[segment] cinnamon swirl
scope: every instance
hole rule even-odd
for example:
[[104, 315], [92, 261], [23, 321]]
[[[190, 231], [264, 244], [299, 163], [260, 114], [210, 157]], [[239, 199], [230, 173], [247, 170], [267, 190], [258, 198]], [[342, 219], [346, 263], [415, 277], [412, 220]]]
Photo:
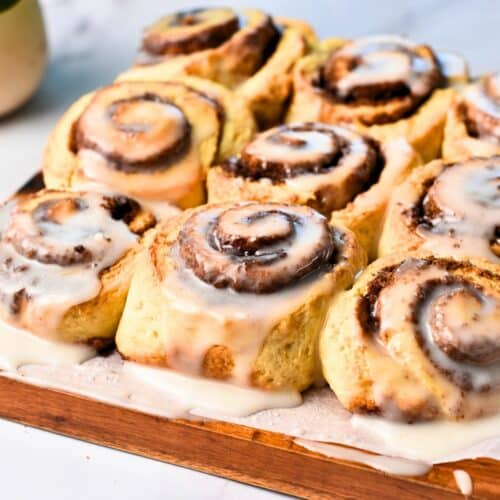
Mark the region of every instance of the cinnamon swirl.
[[447, 161], [458, 161], [475, 156], [486, 157], [494, 155], [500, 155], [500, 73], [486, 76], [482, 79], [466, 87], [456, 99], [447, 116], [443, 146], [443, 158]]
[[394, 193], [390, 202], [379, 248], [380, 255], [401, 251], [422, 249], [437, 255], [465, 258], [470, 257], [484, 258], [495, 264], [500, 265], [500, 156], [484, 159], [474, 159], [454, 164], [445, 164], [438, 160], [416, 170]]
[[351, 284], [356, 273], [364, 265], [364, 254], [350, 231], [331, 227], [325, 218], [309, 207], [272, 203], [229, 203], [209, 205], [190, 210], [161, 226], [137, 268], [117, 336], [117, 348], [126, 359], [163, 366], [190, 374], [226, 380], [234, 383], [272, 389], [289, 387], [301, 390], [313, 383], [317, 368], [316, 342], [331, 296]]
[[254, 133], [254, 120], [244, 103], [229, 91], [214, 83], [193, 78], [186, 78], [182, 81], [168, 82], [130, 82], [111, 85], [80, 99], [65, 113], [49, 139], [43, 162], [44, 181], [49, 188], [105, 189], [131, 196], [151, 205], [172, 203], [182, 208], [198, 205], [204, 201], [204, 183], [205, 171], [211, 163], [221, 160], [238, 150]]
[[242, 150], [240, 154], [209, 170], [207, 178], [207, 187], [209, 202], [218, 202], [248, 200], [266, 202], [270, 201], [308, 205], [328, 216], [333, 213], [336, 220], [354, 231], [370, 254], [374, 253], [382, 216], [389, 193], [388, 188], [397, 185], [418, 161], [416, 156], [409, 146], [401, 141], [394, 141], [390, 144], [382, 145], [346, 127], [315, 123], [297, 123], [276, 127], [260, 134]]
[[136, 202], [123, 196], [110, 196], [94, 193], [43, 190], [9, 202], [0, 209], [0, 316], [3, 321], [45, 339], [56, 341], [86, 343], [98, 346], [108, 343], [112, 340], [123, 308], [130, 278], [132, 262], [135, 257], [140, 237], [155, 224], [155, 218]]
[[332, 307], [320, 341], [320, 349], [324, 373], [330, 385], [343, 405], [353, 412], [380, 413], [388, 417], [410, 421], [441, 418], [456, 419], [473, 418], [499, 411], [500, 405], [500, 276], [498, 266], [482, 261], [458, 261], [415, 253], [404, 256], [395, 254], [375, 262], [368, 267], [351, 290], [340, 295]]
[[[349, 122], [381, 141], [400, 136], [405, 137], [417, 150], [425, 161], [436, 158], [440, 152], [445, 116], [454, 94], [454, 90], [441, 88], [450, 82], [443, 73], [441, 64], [433, 50], [425, 45], [419, 45], [400, 37], [386, 35], [362, 38], [345, 43], [338, 48], [339, 40], [323, 44], [323, 49], [303, 58], [296, 66], [294, 73], [294, 86], [293, 97], [286, 121], [311, 120], [329, 123]], [[467, 79], [464, 64], [462, 79]]]
[[304, 22], [282, 18], [274, 19], [260, 10], [246, 8], [240, 16], [230, 8], [208, 8], [180, 12], [166, 16], [146, 29], [143, 37], [142, 50], [138, 65], [119, 76], [119, 80], [161, 81], [180, 74], [202, 77], [220, 83], [241, 95], [255, 114], [260, 125], [266, 127], [276, 124], [282, 113], [285, 101], [289, 95], [291, 86], [291, 71], [295, 62], [308, 51], [309, 45], [315, 42], [315, 36], [311, 27]]

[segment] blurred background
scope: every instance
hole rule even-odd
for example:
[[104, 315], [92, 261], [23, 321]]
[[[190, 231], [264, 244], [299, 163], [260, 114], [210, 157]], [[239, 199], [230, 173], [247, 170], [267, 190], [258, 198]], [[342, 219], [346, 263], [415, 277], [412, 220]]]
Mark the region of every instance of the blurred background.
[[[275, 14], [303, 18], [315, 26], [320, 37], [335, 36], [350, 37], [367, 34], [392, 32], [406, 35], [415, 40], [428, 43], [439, 49], [452, 50], [465, 56], [469, 62], [473, 75], [500, 68], [500, 0], [494, 0], [233, 0], [40, 0], [46, 24], [50, 54], [49, 64], [42, 85], [33, 99], [19, 112], [0, 121], [0, 151], [8, 151], [7, 159], [26, 175], [37, 168], [42, 147], [57, 118], [69, 104], [82, 94], [113, 80], [117, 73], [128, 67], [134, 59], [143, 27], [167, 12], [202, 5], [226, 5], [238, 8], [249, 6], [260, 8]], [[11, 188], [2, 186], [2, 194]]]

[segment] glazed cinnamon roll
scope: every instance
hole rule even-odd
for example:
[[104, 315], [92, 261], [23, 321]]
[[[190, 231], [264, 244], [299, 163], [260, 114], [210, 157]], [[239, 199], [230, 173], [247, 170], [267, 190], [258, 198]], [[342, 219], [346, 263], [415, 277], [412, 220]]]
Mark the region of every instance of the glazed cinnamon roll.
[[130, 82], [111, 85], [81, 98], [65, 113], [49, 139], [43, 162], [43, 172], [46, 185], [50, 188], [105, 189], [130, 196], [152, 206], [170, 203], [183, 208], [199, 205], [204, 202], [204, 177], [209, 165], [237, 151], [253, 135], [255, 126], [251, 113], [243, 102], [226, 89], [214, 83], [193, 78], [186, 78], [182, 81], [168, 82]]
[[475, 156], [486, 157], [494, 155], [500, 155], [500, 73], [488, 75], [479, 81], [466, 87], [456, 99], [447, 116], [443, 146], [443, 158], [447, 161], [458, 161]]
[[143, 210], [137, 202], [123, 196], [107, 196], [95, 193], [43, 190], [9, 202], [0, 209], [0, 317], [2, 321], [49, 340], [91, 344], [98, 347], [112, 341], [127, 294], [133, 260], [137, 251], [140, 237], [157, 222], [151, 213]]
[[445, 164], [438, 160], [416, 170], [394, 193], [390, 202], [382, 235], [380, 241], [379, 254], [384, 255], [400, 251], [421, 249], [439, 255], [463, 258], [471, 257], [484, 258], [495, 264], [500, 265], [500, 156], [484, 159], [474, 159], [454, 164]]
[[418, 161], [416, 156], [409, 146], [400, 140], [383, 145], [348, 128], [311, 122], [283, 125], [261, 133], [236, 156], [209, 170], [207, 178], [208, 197], [210, 202], [249, 200], [263, 202], [271, 201], [309, 205], [329, 217], [333, 213], [335, 221], [353, 230], [370, 254], [374, 254], [382, 216], [391, 188], [399, 183]]
[[[452, 89], [443, 89], [449, 82], [434, 51], [426, 45], [420, 45], [396, 36], [385, 35], [362, 38], [341, 44], [339, 40], [328, 41], [323, 44], [323, 49], [303, 58], [296, 66], [294, 73], [294, 87], [293, 96], [286, 122], [312, 120], [329, 123], [349, 122], [381, 141], [400, 136], [405, 137], [417, 150], [425, 161], [436, 158], [440, 152], [445, 116], [454, 94]], [[466, 69], [463, 63], [461, 70], [461, 79], [466, 79]]]
[[312, 384], [318, 367], [316, 343], [330, 299], [334, 294], [350, 285], [365, 261], [364, 253], [349, 231], [329, 226], [327, 219], [309, 207], [272, 203], [230, 203], [209, 205], [190, 210], [161, 226], [137, 267], [117, 336], [117, 348], [124, 358], [138, 362], [158, 365], [194, 375], [224, 380], [237, 384], [273, 389], [290, 387], [301, 390]]
[[174, 75], [182, 74], [196, 76], [215, 81], [233, 90], [243, 97], [253, 111], [262, 127], [270, 126], [278, 121], [283, 110], [284, 103], [290, 93], [292, 68], [295, 62], [308, 51], [309, 45], [315, 42], [315, 36], [311, 27], [304, 22], [280, 18], [272, 18], [260, 10], [252, 9], [244, 10], [241, 16], [229, 8], [208, 8], [180, 12], [166, 16], [145, 30], [139, 64], [120, 76], [118, 80], [154, 80], [161, 81]]
[[469, 419], [500, 411], [500, 276], [498, 266], [482, 261], [463, 261], [413, 254], [405, 256], [395, 254], [375, 262], [368, 267], [351, 290], [340, 295], [333, 305], [320, 341], [320, 349], [324, 374], [342, 404], [351, 411], [375, 413], [392, 418], [412, 421], [442, 418]]

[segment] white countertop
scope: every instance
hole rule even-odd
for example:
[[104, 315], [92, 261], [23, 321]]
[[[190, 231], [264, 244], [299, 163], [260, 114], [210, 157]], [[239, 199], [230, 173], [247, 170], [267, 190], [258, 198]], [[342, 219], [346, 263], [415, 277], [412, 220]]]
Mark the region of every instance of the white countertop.
[[[421, 0], [417, 1], [391, 0], [280, 0], [214, 1], [200, 0], [167, 2], [156, 0], [41, 0], [45, 13], [52, 55], [47, 73], [39, 92], [22, 111], [0, 122], [0, 195], [3, 199], [38, 169], [43, 145], [50, 130], [67, 105], [82, 94], [110, 81], [133, 60], [142, 27], [170, 9], [180, 9], [188, 6], [207, 5], [256, 6], [282, 15], [302, 17], [314, 24], [320, 35], [354, 36], [363, 34], [393, 32], [404, 34], [418, 41], [424, 41], [440, 49], [451, 49], [466, 56], [474, 74], [500, 69], [498, 51], [500, 44], [500, 8], [498, 0]], [[58, 500], [111, 499], [116, 498], [150, 500], [173, 498], [213, 499], [218, 498], [266, 498], [278, 495], [170, 465], [107, 449], [0, 420], [0, 466], [2, 485], [2, 500]]]

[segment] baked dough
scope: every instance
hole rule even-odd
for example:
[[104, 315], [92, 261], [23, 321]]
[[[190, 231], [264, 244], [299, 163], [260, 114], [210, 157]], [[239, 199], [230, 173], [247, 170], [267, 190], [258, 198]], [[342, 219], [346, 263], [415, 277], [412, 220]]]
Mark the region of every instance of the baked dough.
[[337, 296], [330, 310], [326, 326], [320, 338], [320, 352], [324, 375], [339, 400], [349, 411], [378, 414], [388, 418], [410, 421], [444, 418], [456, 420], [481, 416], [497, 411], [500, 398], [498, 363], [500, 356], [500, 340], [498, 326], [500, 319], [500, 278], [497, 265], [478, 260], [464, 261], [435, 257], [421, 253], [394, 254], [378, 260], [365, 270], [352, 289]]
[[116, 340], [118, 350], [125, 359], [172, 368], [186, 373], [269, 389], [288, 388], [305, 389], [318, 377], [317, 338], [323, 324], [325, 313], [333, 296], [350, 285], [365, 262], [365, 254], [350, 231], [330, 227], [325, 218], [308, 207], [272, 203], [266, 204], [228, 204], [209, 205], [190, 210], [160, 227], [151, 243], [138, 262]]
[[0, 315], [3, 321], [50, 340], [91, 344], [97, 347], [110, 343], [113, 339], [125, 302], [135, 258], [144, 234], [155, 225], [155, 218], [134, 201], [122, 196], [111, 196], [94, 193], [44, 190], [15, 199], [1, 208], [2, 227], [0, 245], [0, 258], [2, 265], [0, 280]]
[[395, 190], [391, 198], [379, 246], [379, 255], [422, 249], [437, 255], [456, 257], [464, 259], [471, 257], [484, 258], [495, 264], [500, 264], [500, 243], [499, 239], [500, 207], [498, 200], [498, 190], [500, 186], [500, 156], [484, 159], [473, 159], [453, 164], [445, 164], [439, 159], [415, 170], [405, 182]]
[[315, 52], [302, 58], [295, 66], [293, 96], [286, 118], [286, 122], [307, 121], [317, 121], [329, 123], [349, 122], [365, 133], [382, 142], [398, 137], [405, 137], [426, 162], [440, 156], [445, 118], [456, 91], [452, 88], [440, 88], [449, 83], [467, 80], [465, 64], [461, 78], [456, 75], [446, 80], [436, 55], [428, 46], [415, 44], [400, 37], [386, 35], [361, 38], [350, 42], [337, 39], [324, 41]]
[[[219, 44], [212, 47], [198, 45], [198, 49], [188, 53], [179, 48], [180, 52], [149, 57], [146, 64], [135, 66], [118, 76], [118, 81], [163, 81], [179, 74], [195, 76], [215, 81], [235, 91], [247, 104], [254, 113], [261, 128], [266, 128], [279, 122], [287, 99], [291, 91], [292, 70], [296, 61], [305, 54], [316, 41], [314, 30], [305, 22], [287, 18], [273, 18], [258, 9], [245, 9], [242, 13], [244, 24], [235, 28], [225, 39], [218, 39]], [[206, 17], [221, 9], [197, 9], [198, 14], [191, 15], [189, 27], [191, 34], [186, 33], [191, 40], [201, 40], [197, 32], [203, 23], [207, 28]], [[164, 30], [163, 36], [173, 39], [180, 26], [174, 26]], [[173, 14], [181, 19], [190, 12]], [[210, 38], [206, 36], [202, 39], [206, 42]], [[237, 18], [233, 11], [232, 15]]]
[[111, 85], [79, 99], [63, 116], [50, 136], [43, 159], [43, 173], [46, 186], [52, 188], [100, 189], [122, 193], [141, 200], [145, 204], [171, 203], [183, 208], [199, 205], [205, 201], [204, 182], [207, 167], [234, 153], [251, 138], [255, 130], [255, 124], [251, 113], [242, 100], [223, 87], [215, 83], [195, 78], [183, 78], [179, 81], [163, 82], [130, 82]]

